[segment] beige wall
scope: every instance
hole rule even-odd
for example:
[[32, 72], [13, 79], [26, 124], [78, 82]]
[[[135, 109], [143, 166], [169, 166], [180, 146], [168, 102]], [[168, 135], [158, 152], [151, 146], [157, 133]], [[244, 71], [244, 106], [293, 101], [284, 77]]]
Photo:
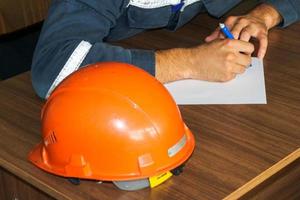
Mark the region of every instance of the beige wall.
[[47, 13], [47, 10], [50, 4], [50, 0], [0, 0], [0, 35], [6, 33], [12, 32], [18, 30], [36, 23], [42, 21], [45, 17]]

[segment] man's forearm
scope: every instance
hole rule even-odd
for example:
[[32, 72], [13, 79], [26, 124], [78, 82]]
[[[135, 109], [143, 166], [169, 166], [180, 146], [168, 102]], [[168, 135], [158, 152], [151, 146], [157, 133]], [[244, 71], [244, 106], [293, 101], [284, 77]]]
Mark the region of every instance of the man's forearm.
[[258, 6], [248, 14], [250, 15], [257, 18], [261, 19], [265, 24], [267, 27], [267, 29], [271, 29], [273, 27], [277, 25], [282, 21], [282, 17], [276, 9], [272, 6], [268, 4], [262, 4]]
[[156, 64], [155, 65], [155, 69], [156, 73], [155, 76], [160, 82], [165, 83], [169, 82], [186, 78], [188, 78], [188, 69], [184, 67], [186, 64], [183, 57], [181, 56], [186, 55], [186, 50], [185, 50], [181, 48], [176, 48], [172, 49], [159, 51], [156, 51], [155, 56], [155, 60]]
[[254, 50], [254, 46], [250, 43], [238, 40], [220, 39], [213, 42], [204, 44], [189, 48], [180, 48], [158, 51], [156, 53], [156, 77], [160, 82], [165, 83], [177, 80], [186, 79], [192, 79], [221, 82], [228, 81], [234, 78], [236, 74], [240, 74], [245, 71], [245, 67], [249, 65], [251, 61], [251, 54]]

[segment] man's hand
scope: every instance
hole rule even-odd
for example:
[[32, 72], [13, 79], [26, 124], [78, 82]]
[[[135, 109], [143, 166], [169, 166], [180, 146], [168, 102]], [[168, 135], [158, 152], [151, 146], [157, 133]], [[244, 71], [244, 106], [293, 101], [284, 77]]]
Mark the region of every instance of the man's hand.
[[[265, 56], [268, 44], [268, 30], [273, 27], [279, 24], [282, 19], [279, 13], [272, 6], [265, 4], [261, 4], [249, 13], [247, 15], [239, 16], [231, 16], [226, 19], [225, 23], [229, 28], [234, 35], [235, 39], [239, 39], [248, 42], [252, 36], [253, 37], [259, 40], [259, 44], [258, 57], [262, 58]], [[224, 38], [218, 27], [214, 32], [205, 39], [206, 42], [210, 42], [218, 38]]]
[[233, 79], [236, 75], [244, 72], [246, 68], [251, 62], [251, 54], [254, 50], [253, 44], [244, 41], [225, 39], [217, 39], [217, 40], [192, 48], [182, 48], [159, 51], [156, 52], [156, 77], [160, 82], [164, 83], [182, 79], [194, 79], [223, 82]]

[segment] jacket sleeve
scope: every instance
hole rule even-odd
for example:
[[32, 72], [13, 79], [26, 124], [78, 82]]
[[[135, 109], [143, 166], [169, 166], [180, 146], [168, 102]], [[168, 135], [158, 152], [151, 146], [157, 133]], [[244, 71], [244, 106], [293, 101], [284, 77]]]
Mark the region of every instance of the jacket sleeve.
[[285, 27], [295, 22], [300, 20], [300, 0], [264, 0], [263, 2], [271, 5], [280, 13], [283, 19], [283, 20], [279, 26], [281, 27]]
[[37, 46], [36, 47], [32, 63], [31, 73], [33, 86], [38, 95], [42, 98], [47, 98], [55, 86], [54, 82], [56, 81], [58, 76], [62, 75], [66, 76], [65, 68], [69, 68], [71, 72], [78, 68], [87, 64], [103, 61], [116, 61], [129, 63], [142, 68], [154, 76], [155, 72], [155, 62], [154, 51], [147, 50], [125, 49], [121, 47], [110, 45], [104, 42], [105, 37], [109, 34], [110, 28], [114, 26], [117, 18], [119, 17], [122, 7], [123, 1], [102, 0], [101, 5], [96, 8], [83, 2], [72, 0], [54, 0], [49, 10], [47, 19], [44, 23]]

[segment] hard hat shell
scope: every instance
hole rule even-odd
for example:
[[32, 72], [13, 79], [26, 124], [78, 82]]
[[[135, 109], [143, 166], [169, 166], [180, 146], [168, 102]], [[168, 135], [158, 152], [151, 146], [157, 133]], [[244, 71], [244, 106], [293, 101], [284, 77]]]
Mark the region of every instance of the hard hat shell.
[[129, 64], [111, 62], [95, 64], [82, 68], [67, 77], [51, 94], [43, 108], [41, 116], [43, 140], [29, 154], [29, 160], [35, 165], [44, 170], [54, 174], [66, 177], [74, 177], [88, 179], [116, 181], [140, 179], [150, 177], [171, 170], [185, 162], [193, 152], [195, 142], [192, 134], [183, 121], [179, 110], [174, 100], [162, 84], [146, 72]]

